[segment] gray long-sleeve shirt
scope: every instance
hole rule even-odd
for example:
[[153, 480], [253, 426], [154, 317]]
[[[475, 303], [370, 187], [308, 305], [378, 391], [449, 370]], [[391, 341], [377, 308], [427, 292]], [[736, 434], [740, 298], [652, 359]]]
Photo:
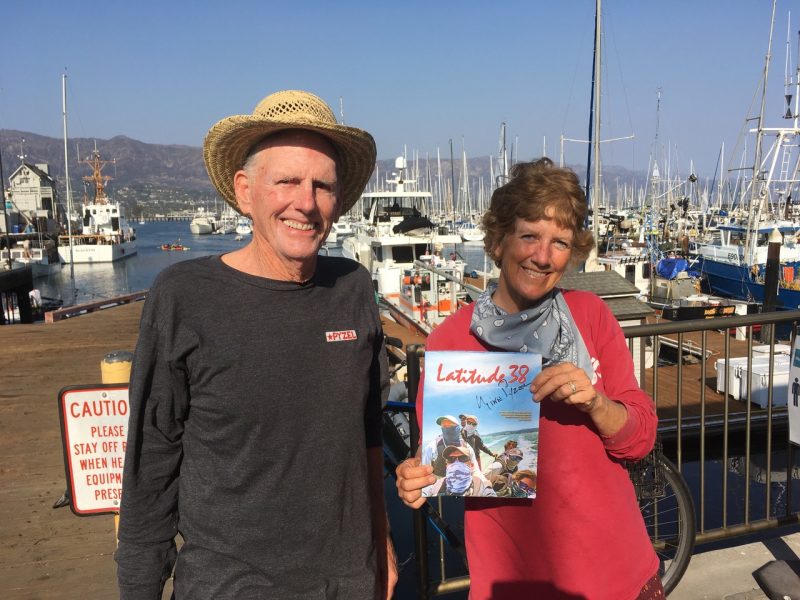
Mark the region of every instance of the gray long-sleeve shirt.
[[144, 311], [131, 377], [131, 411], [117, 555], [119, 584], [122, 599], [157, 599], [175, 561], [174, 537], [179, 531], [184, 539], [175, 568], [175, 598], [373, 598], [376, 567], [371, 525], [365, 448], [380, 446], [381, 404], [388, 392], [382, 333], [369, 275], [351, 260], [320, 257], [315, 278], [306, 284], [273, 281], [244, 274], [225, 265], [217, 256], [178, 263], [162, 272], [152, 288]]

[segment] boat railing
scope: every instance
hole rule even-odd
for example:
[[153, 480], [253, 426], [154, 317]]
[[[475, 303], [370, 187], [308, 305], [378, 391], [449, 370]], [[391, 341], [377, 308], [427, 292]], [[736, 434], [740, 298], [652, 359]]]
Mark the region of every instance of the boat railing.
[[[791, 394], [788, 365], [793, 363], [793, 335], [800, 321], [800, 310], [682, 321], [647, 323], [623, 328], [640, 380], [640, 386], [652, 396], [659, 419], [658, 429], [665, 456], [675, 462], [689, 486], [696, 513], [696, 543], [700, 545], [786, 525], [800, 524], [800, 494], [794, 493], [792, 481], [800, 478], [800, 459], [788, 438], [789, 427], [787, 407]], [[469, 578], [463, 559], [463, 541], [451, 535], [463, 518], [463, 506], [455, 499], [429, 499], [426, 509], [413, 511], [413, 553], [415, 557], [417, 598], [426, 598], [469, 589]], [[414, 410], [424, 349], [422, 345], [406, 346], [408, 404], [387, 407], [387, 411], [406, 410], [410, 421], [409, 455], [416, 455], [419, 436]], [[657, 349], [671, 345], [673, 357], [670, 361], [660, 357]], [[800, 389], [797, 385], [791, 403], [797, 403]], [[665, 339], [675, 340], [675, 344], [661, 344]]]
[[[87, 233], [73, 234], [71, 237], [73, 244], [92, 244], [99, 245], [116, 243], [117, 244], [127, 241], [131, 241], [129, 237], [120, 232], [109, 232], [107, 233]], [[60, 235], [58, 244], [66, 246], [70, 243], [70, 235]]]
[[449, 281], [455, 282], [463, 287], [466, 291], [478, 294], [482, 293], [484, 290], [463, 280], [463, 276], [461, 277], [453, 274], [453, 267], [448, 267], [448, 262], [443, 262], [441, 266], [437, 267], [429, 262], [421, 261], [415, 261], [414, 265], [419, 269], [430, 271]]
[[[43, 257], [43, 249], [34, 247], [26, 248], [23, 246], [17, 246], [10, 249], [11, 254], [10, 259], [25, 262], [32, 260], [41, 260]], [[0, 251], [0, 261], [7, 261], [9, 258], [9, 249], [4, 249]]]

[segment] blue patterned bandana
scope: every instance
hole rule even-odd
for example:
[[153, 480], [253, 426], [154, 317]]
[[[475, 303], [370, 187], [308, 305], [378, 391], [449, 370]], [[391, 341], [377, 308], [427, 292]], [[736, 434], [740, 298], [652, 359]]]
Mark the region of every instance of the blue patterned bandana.
[[543, 366], [565, 362], [576, 364], [585, 371], [590, 381], [594, 381], [595, 374], [588, 351], [560, 290], [555, 289], [541, 299], [532, 307], [517, 313], [508, 313], [495, 304], [492, 297], [498, 285], [492, 282], [476, 301], [470, 329], [480, 339], [488, 344], [501, 350], [513, 352], [527, 352], [541, 354]]
[[470, 467], [464, 463], [460, 462], [456, 462], [449, 464], [446, 468], [445, 483], [447, 491], [451, 494], [458, 495], [464, 494], [472, 483], [472, 471]]

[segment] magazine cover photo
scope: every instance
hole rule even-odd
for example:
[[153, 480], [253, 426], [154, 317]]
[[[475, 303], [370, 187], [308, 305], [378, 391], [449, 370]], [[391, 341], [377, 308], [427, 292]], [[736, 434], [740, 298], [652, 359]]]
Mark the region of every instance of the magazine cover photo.
[[510, 498], [535, 498], [538, 450], [539, 404], [533, 401], [529, 385], [541, 370], [541, 355], [529, 353], [450, 351], [429, 351], [425, 355], [424, 401], [422, 419], [422, 464], [432, 465], [437, 481], [421, 491], [424, 497], [447, 496], [464, 496]]

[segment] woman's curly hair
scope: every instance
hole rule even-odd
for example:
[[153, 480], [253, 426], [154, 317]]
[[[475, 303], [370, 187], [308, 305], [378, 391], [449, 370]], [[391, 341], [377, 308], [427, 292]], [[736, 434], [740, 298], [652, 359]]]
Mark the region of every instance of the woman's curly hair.
[[487, 254], [492, 257], [499, 268], [500, 264], [495, 255], [505, 236], [514, 232], [517, 218], [529, 221], [552, 220], [561, 227], [573, 231], [572, 263], [578, 263], [586, 258], [594, 244], [593, 234], [584, 227], [587, 211], [586, 198], [577, 176], [571, 169], [556, 167], [549, 158], [543, 157], [535, 161], [515, 164], [511, 171], [511, 179], [493, 192], [489, 209], [482, 218], [482, 226], [485, 232], [484, 247]]

